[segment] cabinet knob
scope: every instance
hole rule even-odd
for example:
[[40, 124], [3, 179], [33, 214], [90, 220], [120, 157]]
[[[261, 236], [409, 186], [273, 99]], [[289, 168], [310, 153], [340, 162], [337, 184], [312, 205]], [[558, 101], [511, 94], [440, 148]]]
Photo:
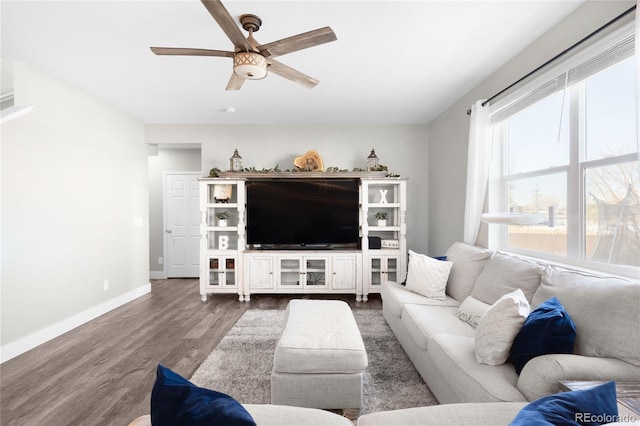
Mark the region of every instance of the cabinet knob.
[[166, 233], [170, 233], [168, 234], [172, 233], [172, 230], [171, 229], [167, 229], [166, 232]]

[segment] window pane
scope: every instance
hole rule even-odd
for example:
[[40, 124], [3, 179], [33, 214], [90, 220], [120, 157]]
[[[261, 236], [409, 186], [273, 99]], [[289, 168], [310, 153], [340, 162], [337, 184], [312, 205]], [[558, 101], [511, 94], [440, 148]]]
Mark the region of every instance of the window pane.
[[640, 172], [637, 161], [587, 169], [585, 179], [586, 185], [585, 210], [586, 214], [585, 233], [585, 246], [586, 259], [592, 261], [623, 265], [640, 266], [640, 199], [639, 195], [640, 183]]
[[522, 226], [514, 225], [508, 225], [508, 245], [528, 250], [562, 256], [567, 256], [567, 195], [566, 186], [567, 178], [565, 172], [531, 178], [514, 180], [509, 181], [508, 187], [509, 201], [509, 211], [517, 213], [541, 213], [547, 216], [548, 220], [545, 224]]
[[569, 160], [569, 109], [568, 94], [565, 100], [563, 90], [539, 102], [509, 118], [508, 123], [508, 153], [509, 159], [508, 174], [513, 174], [552, 167], [566, 165]]
[[588, 161], [636, 152], [637, 148], [636, 122], [635, 81], [635, 57], [631, 57], [586, 80], [586, 152]]

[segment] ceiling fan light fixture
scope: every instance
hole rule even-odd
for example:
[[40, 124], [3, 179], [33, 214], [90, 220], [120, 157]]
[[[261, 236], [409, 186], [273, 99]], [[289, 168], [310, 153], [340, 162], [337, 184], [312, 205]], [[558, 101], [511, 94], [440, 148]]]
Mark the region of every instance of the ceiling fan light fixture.
[[247, 79], [256, 80], [265, 78], [267, 74], [267, 62], [265, 58], [258, 53], [252, 52], [237, 52], [234, 56], [234, 73], [240, 77]]

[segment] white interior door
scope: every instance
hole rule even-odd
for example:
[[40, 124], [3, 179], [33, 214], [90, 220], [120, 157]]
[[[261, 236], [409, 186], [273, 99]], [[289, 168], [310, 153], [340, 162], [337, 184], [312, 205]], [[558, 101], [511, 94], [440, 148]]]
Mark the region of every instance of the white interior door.
[[199, 189], [198, 182], [199, 172], [183, 172], [181, 173], [165, 173], [165, 195], [164, 199], [165, 209], [165, 261], [167, 272], [167, 277], [199, 277], [199, 248], [200, 232]]

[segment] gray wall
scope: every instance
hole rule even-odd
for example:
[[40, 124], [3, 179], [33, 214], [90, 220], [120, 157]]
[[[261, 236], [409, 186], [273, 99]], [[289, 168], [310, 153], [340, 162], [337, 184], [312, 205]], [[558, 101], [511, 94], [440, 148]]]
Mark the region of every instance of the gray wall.
[[160, 256], [164, 259], [163, 241], [164, 235], [163, 218], [164, 172], [201, 172], [201, 149], [165, 149], [161, 147], [149, 154], [149, 269], [151, 278], [166, 278], [164, 264], [159, 264], [158, 260]]
[[226, 171], [229, 166], [229, 159], [236, 147], [239, 151], [245, 167], [270, 168], [278, 165], [281, 170], [292, 169], [294, 158], [312, 149], [317, 150], [324, 160], [325, 167], [333, 166], [348, 169], [363, 167], [372, 147], [375, 149], [381, 163], [385, 165], [393, 172], [409, 179], [408, 186], [407, 239], [409, 248], [420, 252], [427, 251], [427, 127], [423, 125], [382, 125], [378, 126], [360, 125], [328, 126], [234, 125], [146, 125], [147, 144], [176, 143], [201, 144], [203, 173], [207, 174], [214, 166]]
[[466, 112], [476, 100], [488, 98], [528, 73], [581, 39], [613, 18], [634, 5], [636, 1], [587, 1], [564, 20], [533, 43], [487, 79], [456, 102], [442, 114], [429, 124], [429, 208], [428, 221], [429, 243], [428, 252], [432, 255], [442, 254], [454, 241], [462, 241], [464, 216], [469, 119]]
[[[1, 167], [2, 206], [1, 211], [2, 244], [1, 275], [1, 342], [5, 359], [7, 345], [26, 347], [85, 320], [111, 303], [123, 303], [127, 297], [149, 287], [148, 268], [148, 216], [147, 149], [144, 142], [144, 125], [88, 95], [25, 64], [16, 64], [13, 70], [16, 105], [34, 105], [32, 112], [2, 124]], [[104, 291], [104, 280], [109, 280], [109, 289]]]

